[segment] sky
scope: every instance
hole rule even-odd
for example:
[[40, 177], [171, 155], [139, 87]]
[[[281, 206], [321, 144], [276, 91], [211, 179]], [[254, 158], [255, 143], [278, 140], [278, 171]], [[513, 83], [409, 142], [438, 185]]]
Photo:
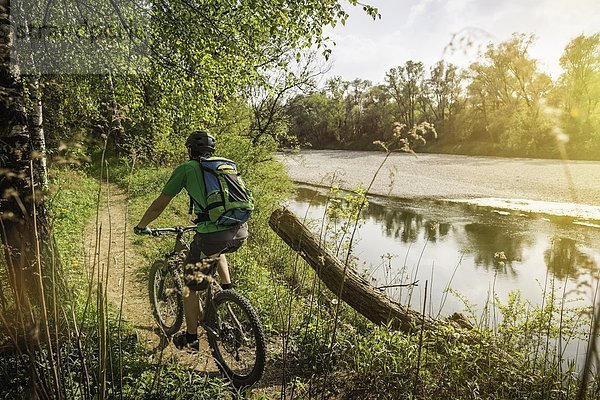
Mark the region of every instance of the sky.
[[[378, 8], [382, 18], [374, 20], [359, 7], [345, 7], [350, 14], [347, 24], [328, 29], [327, 34], [336, 45], [332, 48], [332, 66], [324, 77], [341, 76], [345, 81], [357, 78], [370, 80], [375, 83], [384, 81], [385, 72], [410, 60], [422, 61], [427, 69], [442, 58], [465, 68], [477, 58], [478, 49], [484, 50], [488, 42], [499, 43], [509, 39], [514, 32], [534, 34], [537, 39], [530, 49], [530, 56], [538, 60], [540, 69], [556, 79], [560, 74], [559, 59], [569, 41], [582, 33], [587, 35], [600, 32], [600, 0], [365, 0], [365, 2]], [[446, 49], [455, 34], [459, 37], [470, 37], [475, 45], [470, 47], [460, 46], [454, 50]]]

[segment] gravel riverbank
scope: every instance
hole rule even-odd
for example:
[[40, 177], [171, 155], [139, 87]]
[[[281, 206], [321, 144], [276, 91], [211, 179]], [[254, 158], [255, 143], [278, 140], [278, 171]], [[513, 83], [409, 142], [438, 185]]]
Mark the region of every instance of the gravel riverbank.
[[[600, 161], [571, 161], [513, 158], [463, 156], [457, 155], [420, 154], [416, 157], [410, 154], [392, 153], [375, 178], [370, 193], [379, 195], [403, 198], [421, 198], [462, 200], [487, 198], [502, 199], [520, 199], [537, 202], [578, 203], [600, 213]], [[297, 154], [283, 154], [278, 157], [287, 166], [290, 177], [295, 181], [324, 186], [330, 186], [332, 182], [345, 189], [353, 189], [359, 186], [367, 187], [384, 159], [385, 153], [375, 152], [330, 150], [305, 150]]]

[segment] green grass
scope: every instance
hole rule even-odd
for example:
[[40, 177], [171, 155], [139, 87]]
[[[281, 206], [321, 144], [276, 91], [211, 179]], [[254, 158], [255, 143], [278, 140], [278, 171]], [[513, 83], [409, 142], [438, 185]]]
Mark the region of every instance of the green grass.
[[96, 179], [91, 178], [83, 172], [67, 168], [52, 168], [49, 174], [50, 188], [46, 204], [48, 208], [52, 232], [58, 248], [63, 269], [68, 275], [66, 280], [78, 282], [84, 273], [84, 249], [87, 244], [84, 241], [85, 228], [96, 214], [96, 208], [99, 185]]

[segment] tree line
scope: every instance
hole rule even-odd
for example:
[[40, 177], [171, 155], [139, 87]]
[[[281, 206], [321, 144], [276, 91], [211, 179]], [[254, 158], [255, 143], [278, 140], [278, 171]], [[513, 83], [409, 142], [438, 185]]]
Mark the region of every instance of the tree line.
[[439, 138], [423, 145], [425, 151], [453, 152], [479, 154], [558, 157], [557, 143], [565, 149], [568, 157], [600, 159], [600, 54], [600, 32], [589, 36], [581, 35], [569, 41], [560, 59], [562, 73], [556, 81], [539, 70], [537, 61], [528, 54], [534, 39], [531, 35], [516, 34], [510, 39], [499, 44], [490, 44], [478, 60], [463, 70], [452, 64], [441, 61], [428, 68], [421, 62], [411, 60], [386, 72], [384, 82], [377, 84], [361, 79], [345, 81], [338, 77], [330, 78], [322, 88], [292, 96], [282, 105], [291, 134], [301, 145], [319, 148], [375, 149], [373, 142], [390, 140], [399, 126], [411, 128], [424, 122], [434, 125]]

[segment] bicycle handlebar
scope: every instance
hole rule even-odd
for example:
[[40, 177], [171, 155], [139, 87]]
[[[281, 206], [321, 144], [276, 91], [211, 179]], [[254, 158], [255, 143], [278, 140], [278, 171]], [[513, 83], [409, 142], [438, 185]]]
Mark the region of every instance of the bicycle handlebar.
[[194, 226], [179, 226], [168, 228], [151, 228], [151, 235], [154, 236], [159, 236], [163, 234], [171, 233], [176, 234], [181, 234], [188, 231], [196, 230], [196, 225], [192, 225]]

